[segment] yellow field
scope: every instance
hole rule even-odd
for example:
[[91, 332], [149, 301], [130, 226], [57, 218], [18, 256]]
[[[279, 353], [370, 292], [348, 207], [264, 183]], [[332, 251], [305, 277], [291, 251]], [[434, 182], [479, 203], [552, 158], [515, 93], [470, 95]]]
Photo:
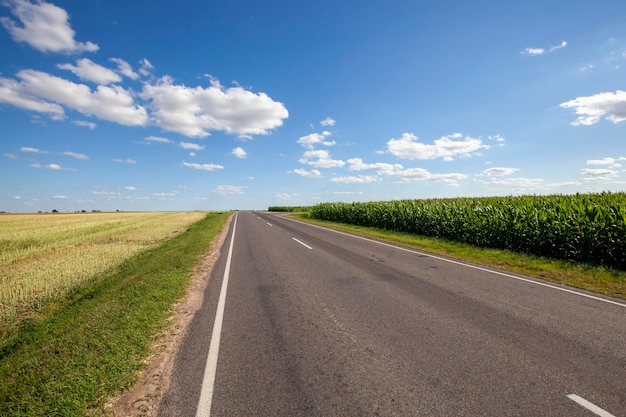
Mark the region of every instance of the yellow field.
[[0, 216], [0, 318], [32, 308], [43, 300], [62, 295], [71, 289], [94, 280], [103, 274], [117, 267], [127, 258], [185, 231], [188, 226], [204, 217], [207, 213], [195, 212], [142, 212], [137, 213], [24, 214]]

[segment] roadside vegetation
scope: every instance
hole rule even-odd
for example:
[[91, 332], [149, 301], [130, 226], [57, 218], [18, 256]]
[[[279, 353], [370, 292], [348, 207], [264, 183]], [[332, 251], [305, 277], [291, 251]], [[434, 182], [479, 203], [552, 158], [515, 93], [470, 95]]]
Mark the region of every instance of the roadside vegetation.
[[292, 217], [345, 231], [392, 242], [440, 255], [455, 257], [501, 269], [524, 274], [626, 300], [626, 193], [604, 193], [595, 194], [503, 197], [428, 199], [343, 203], [323, 203], [308, 207], [270, 207], [270, 211], [292, 212]]
[[311, 206], [270, 206], [267, 211], [274, 212], [291, 212], [289, 213], [298, 212], [305, 212], [309, 210]]
[[472, 245], [575, 262], [581, 262], [626, 271], [626, 193], [476, 198], [460, 198], [358, 203], [324, 203], [311, 207], [308, 212], [311, 217], [317, 219], [439, 238]]
[[[46, 257], [56, 263], [62, 257], [69, 266], [63, 274], [72, 275], [71, 270], [82, 271], [82, 262], [74, 258], [90, 256], [113, 262], [103, 266], [96, 262], [85, 276], [60, 283], [45, 290], [45, 296], [27, 297], [3, 306], [4, 317], [1, 326], [3, 337], [0, 343], [0, 416], [66, 416], [103, 415], [105, 400], [132, 386], [150, 351], [150, 347], [167, 325], [172, 305], [184, 295], [193, 269], [208, 251], [210, 243], [223, 227], [231, 213], [142, 213], [145, 217], [136, 212], [130, 221], [121, 214], [111, 214], [117, 221], [103, 213], [107, 221], [90, 223], [94, 215], [87, 214], [83, 224], [74, 217], [70, 223], [76, 226], [75, 233], [60, 232], [52, 224], [57, 215], [50, 215], [37, 226], [44, 238], [21, 241], [19, 255], [34, 262]], [[27, 263], [22, 264], [14, 251], [11, 264], [2, 263], [3, 273], [24, 270]], [[3, 257], [9, 245], [5, 237], [12, 233], [12, 242], [17, 242], [19, 226], [7, 227], [3, 223]], [[111, 248], [128, 245], [134, 248], [117, 251]], [[10, 265], [23, 265], [14, 270]], [[21, 279], [30, 279], [25, 274]]]

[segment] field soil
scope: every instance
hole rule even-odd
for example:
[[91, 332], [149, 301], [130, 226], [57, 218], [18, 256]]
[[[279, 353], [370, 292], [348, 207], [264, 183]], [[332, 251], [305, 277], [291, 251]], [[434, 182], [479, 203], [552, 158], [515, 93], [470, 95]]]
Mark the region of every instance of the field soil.
[[106, 407], [107, 414], [119, 417], [156, 417], [161, 397], [168, 387], [175, 355], [181, 342], [185, 335], [189, 324], [195, 313], [201, 306], [205, 289], [212, 269], [219, 256], [221, 248], [228, 232], [233, 215], [227, 221], [222, 230], [211, 243], [209, 252], [194, 271], [187, 293], [173, 308], [173, 313], [170, 324], [160, 339], [154, 344], [151, 357], [146, 360], [148, 366], [140, 375], [138, 381], [131, 389], [120, 396], [111, 400]]

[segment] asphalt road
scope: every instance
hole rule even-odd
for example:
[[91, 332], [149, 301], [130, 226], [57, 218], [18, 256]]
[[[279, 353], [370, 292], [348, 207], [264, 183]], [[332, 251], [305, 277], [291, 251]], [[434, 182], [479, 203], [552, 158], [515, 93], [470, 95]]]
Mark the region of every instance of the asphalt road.
[[[212, 273], [202, 309], [196, 314], [176, 358], [171, 383], [160, 404], [160, 416], [229, 416], [626, 416], [626, 303], [618, 300], [588, 298], [584, 292], [568, 292], [565, 287], [540, 285], [536, 280], [481, 269], [339, 233], [265, 213], [238, 212]], [[221, 324], [221, 332], [213, 333], [216, 316]], [[223, 316], [218, 310], [222, 294]], [[213, 353], [208, 352], [213, 338]]]

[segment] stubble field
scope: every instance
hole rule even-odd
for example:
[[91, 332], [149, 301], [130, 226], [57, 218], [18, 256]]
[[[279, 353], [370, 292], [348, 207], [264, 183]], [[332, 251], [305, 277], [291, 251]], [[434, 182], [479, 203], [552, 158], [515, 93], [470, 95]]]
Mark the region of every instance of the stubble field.
[[195, 212], [121, 212], [115, 213], [20, 214], [0, 216], [0, 321], [10, 321], [17, 316], [26, 314], [30, 311], [75, 289], [118, 267], [128, 258], [143, 250], [153, 247], [185, 231], [189, 225], [205, 217], [207, 213]]

